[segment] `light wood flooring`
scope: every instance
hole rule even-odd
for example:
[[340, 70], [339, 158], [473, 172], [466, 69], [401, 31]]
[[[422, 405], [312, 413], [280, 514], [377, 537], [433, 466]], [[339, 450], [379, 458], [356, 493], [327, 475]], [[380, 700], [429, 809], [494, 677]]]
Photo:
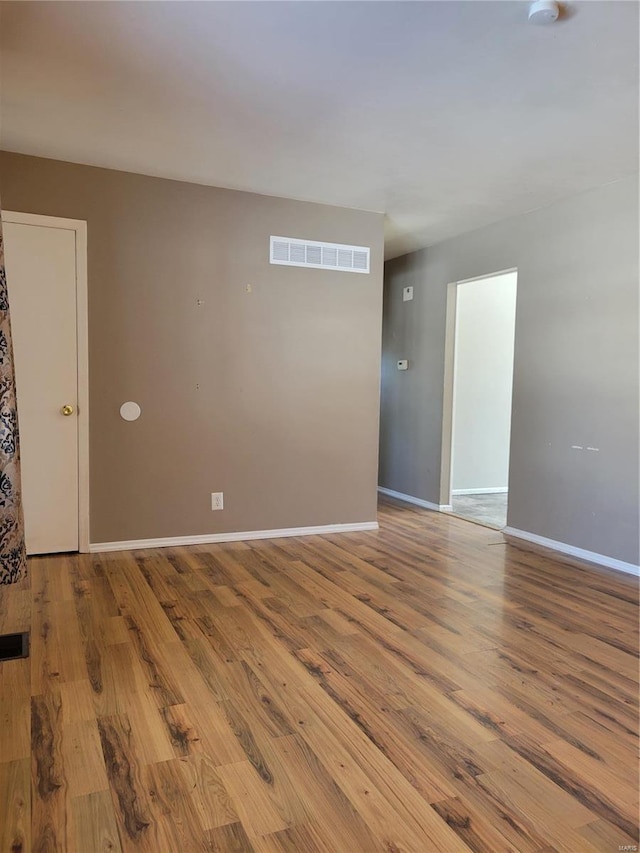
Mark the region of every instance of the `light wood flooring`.
[[497, 851], [615, 851], [638, 844], [637, 705], [637, 580], [505, 544], [502, 534], [449, 516], [387, 502], [381, 505], [379, 532], [108, 554], [33, 558], [28, 585], [0, 591], [0, 632], [32, 629], [31, 658], [0, 664], [0, 853], [39, 851], [186, 853], [190, 851], [327, 851], [333, 853]]

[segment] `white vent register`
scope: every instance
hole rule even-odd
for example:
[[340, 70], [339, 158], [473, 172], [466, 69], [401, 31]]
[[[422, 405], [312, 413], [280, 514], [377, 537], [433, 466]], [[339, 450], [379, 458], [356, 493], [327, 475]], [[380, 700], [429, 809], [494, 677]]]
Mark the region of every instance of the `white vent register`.
[[270, 241], [270, 263], [274, 264], [352, 272], [369, 274], [370, 270], [370, 249], [366, 247], [311, 241], [285, 237], [271, 236]]

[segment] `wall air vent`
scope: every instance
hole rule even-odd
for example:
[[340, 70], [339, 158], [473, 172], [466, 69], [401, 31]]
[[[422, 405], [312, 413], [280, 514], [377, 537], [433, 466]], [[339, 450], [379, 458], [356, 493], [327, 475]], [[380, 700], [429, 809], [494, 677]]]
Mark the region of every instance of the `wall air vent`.
[[311, 241], [285, 237], [271, 236], [270, 241], [270, 263], [273, 264], [322, 269], [328, 269], [368, 274], [370, 270], [370, 249], [366, 247]]

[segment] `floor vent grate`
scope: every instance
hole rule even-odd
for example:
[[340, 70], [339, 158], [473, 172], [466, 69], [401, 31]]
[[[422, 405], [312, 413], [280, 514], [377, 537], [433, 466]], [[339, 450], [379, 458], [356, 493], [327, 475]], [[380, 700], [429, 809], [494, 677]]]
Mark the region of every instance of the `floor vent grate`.
[[25, 658], [29, 657], [29, 632], [0, 635], [0, 662], [14, 659]]

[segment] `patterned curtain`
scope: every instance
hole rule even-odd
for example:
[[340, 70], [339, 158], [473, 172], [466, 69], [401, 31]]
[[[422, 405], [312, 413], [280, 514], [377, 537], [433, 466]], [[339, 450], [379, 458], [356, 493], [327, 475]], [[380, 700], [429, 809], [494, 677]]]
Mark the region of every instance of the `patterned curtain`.
[[4, 253], [1, 217], [0, 219], [0, 584], [14, 584], [26, 574], [26, 556], [21, 498], [19, 440], [12, 341], [7, 286], [4, 262]]

